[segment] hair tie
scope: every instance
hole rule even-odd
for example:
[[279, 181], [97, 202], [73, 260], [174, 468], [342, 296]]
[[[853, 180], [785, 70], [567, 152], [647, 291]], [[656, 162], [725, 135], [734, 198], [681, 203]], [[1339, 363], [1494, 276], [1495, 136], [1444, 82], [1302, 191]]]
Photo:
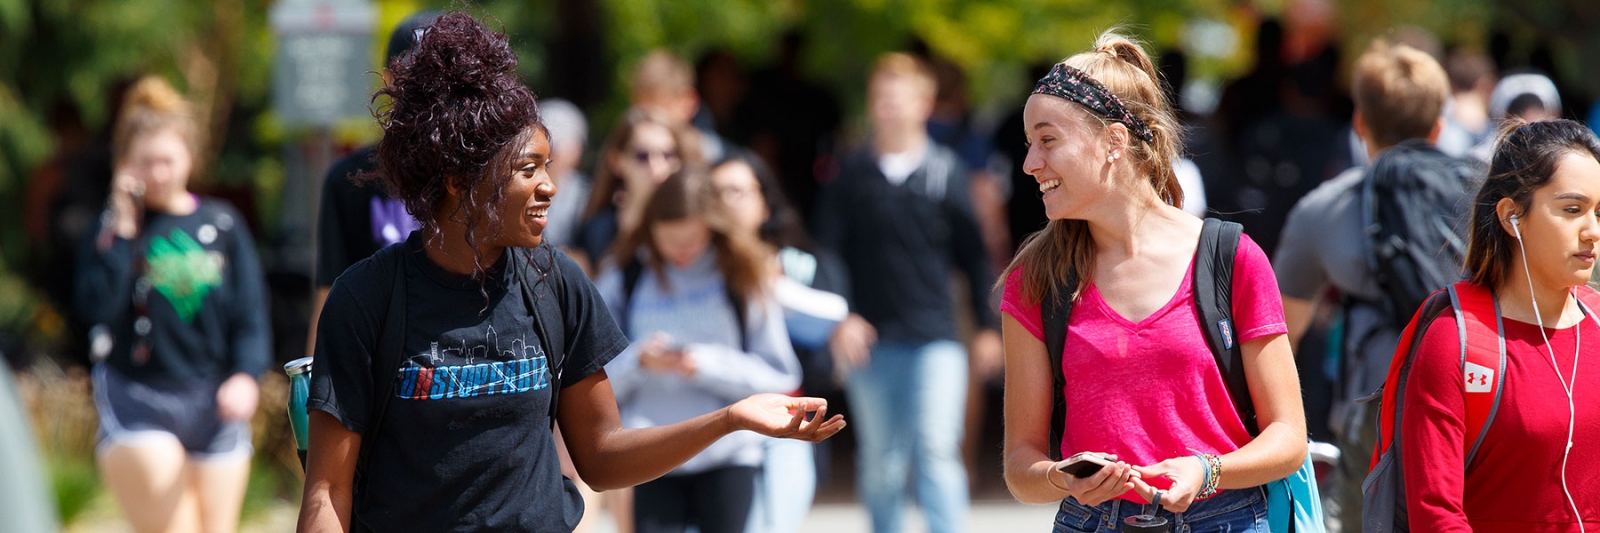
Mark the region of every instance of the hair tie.
[[1080, 70], [1059, 62], [1050, 70], [1048, 74], [1039, 80], [1032, 94], [1045, 94], [1065, 99], [1082, 105], [1101, 117], [1125, 125], [1134, 136], [1147, 143], [1153, 142], [1154, 136], [1149, 127], [1126, 107], [1117, 96], [1109, 91], [1102, 83]]

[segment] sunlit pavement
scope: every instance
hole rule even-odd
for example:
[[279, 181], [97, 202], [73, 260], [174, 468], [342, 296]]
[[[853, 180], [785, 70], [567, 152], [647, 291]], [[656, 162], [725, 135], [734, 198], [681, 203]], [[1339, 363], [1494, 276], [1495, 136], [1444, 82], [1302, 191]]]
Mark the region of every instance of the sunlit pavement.
[[[1026, 505], [1014, 502], [995, 501], [991, 502], [978, 502], [973, 505], [967, 531], [975, 533], [1021, 533], [1031, 531], [1047, 531], [1051, 528], [1056, 506], [1052, 505]], [[852, 503], [831, 503], [815, 505], [801, 529], [800, 533], [870, 533], [870, 520], [864, 506]], [[906, 533], [927, 532], [921, 512], [908, 507], [905, 521]], [[599, 529], [599, 533], [615, 533], [608, 516]]]

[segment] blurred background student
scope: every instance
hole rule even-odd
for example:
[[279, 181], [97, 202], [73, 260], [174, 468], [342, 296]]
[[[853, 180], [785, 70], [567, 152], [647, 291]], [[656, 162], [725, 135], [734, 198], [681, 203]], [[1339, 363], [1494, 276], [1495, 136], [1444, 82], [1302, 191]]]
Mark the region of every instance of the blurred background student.
[[[672, 424], [717, 410], [755, 393], [789, 393], [799, 388], [801, 373], [783, 321], [783, 313], [771, 291], [777, 273], [753, 236], [736, 228], [718, 204], [711, 182], [703, 169], [690, 169], [673, 175], [660, 185], [645, 205], [638, 229], [625, 238], [596, 284], [632, 344], [607, 365], [625, 427], [636, 428]], [[743, 431], [723, 438], [666, 476], [637, 486], [634, 499], [636, 532], [678, 532], [695, 525], [702, 533], [744, 532], [763, 459], [766, 438]]]
[[[711, 178], [719, 201], [738, 230], [758, 238], [766, 245], [762, 250], [789, 282], [842, 297], [848, 289], [848, 274], [838, 256], [810, 242], [796, 210], [789, 204], [778, 182], [758, 156], [740, 155], [721, 161], [711, 169]], [[778, 439], [769, 439], [766, 444], [767, 453], [756, 492], [749, 530], [755, 532], [778, 533], [798, 531], [813, 502], [818, 482], [829, 464], [828, 444], [793, 443]], [[830, 346], [839, 346], [841, 351], [866, 351], [875, 339], [875, 330], [857, 314], [848, 314], [824, 340], [790, 338], [802, 371], [802, 381], [796, 395], [825, 396], [840, 392]]]
[[576, 245], [582, 252], [580, 263], [594, 273], [611, 250], [619, 236], [628, 234], [638, 227], [643, 208], [655, 187], [683, 168], [700, 168], [703, 163], [693, 132], [672, 125], [658, 115], [647, 111], [633, 110], [627, 112], [602, 146], [596, 159], [596, 170]]
[[96, 324], [93, 349], [101, 360], [94, 368], [94, 393], [100, 419], [99, 467], [102, 477], [135, 531], [231, 531], [237, 528], [253, 451], [249, 422], [260, 396], [257, 381], [271, 357], [263, 278], [253, 242], [237, 211], [221, 200], [197, 196], [188, 191], [199, 134], [189, 103], [162, 78], [146, 77], [130, 89], [115, 131], [112, 196], [98, 231], [87, 240], [78, 271], [77, 299], [88, 323]]

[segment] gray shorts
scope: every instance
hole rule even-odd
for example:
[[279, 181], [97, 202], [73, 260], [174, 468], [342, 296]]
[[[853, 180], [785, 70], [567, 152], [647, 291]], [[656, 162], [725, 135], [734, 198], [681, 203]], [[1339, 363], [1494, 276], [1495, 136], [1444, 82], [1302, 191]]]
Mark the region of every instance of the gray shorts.
[[94, 388], [94, 397], [100, 420], [98, 451], [103, 454], [112, 444], [137, 446], [143, 439], [176, 437], [193, 460], [248, 458], [253, 452], [249, 421], [223, 422], [218, 415], [216, 395], [221, 382], [151, 384], [132, 379], [106, 364], [98, 364], [91, 371]]

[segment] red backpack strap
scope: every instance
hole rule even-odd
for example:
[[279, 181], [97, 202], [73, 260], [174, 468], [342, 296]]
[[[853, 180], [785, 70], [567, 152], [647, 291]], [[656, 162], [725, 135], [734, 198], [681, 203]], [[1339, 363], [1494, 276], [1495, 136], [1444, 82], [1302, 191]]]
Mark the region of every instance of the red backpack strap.
[[1502, 319], [1492, 290], [1467, 282], [1459, 282], [1449, 288], [1461, 346], [1461, 363], [1464, 381], [1465, 427], [1463, 434], [1465, 449], [1465, 467], [1470, 467], [1489, 427], [1495, 418], [1503, 391], [1506, 363], [1506, 355]]
[[1586, 284], [1575, 288], [1575, 295], [1585, 314], [1600, 325], [1600, 316], [1596, 316], [1600, 311], [1600, 292]]
[[1365, 402], [1375, 396], [1381, 396], [1379, 415], [1379, 433], [1369, 468], [1376, 468], [1380, 460], [1393, 444], [1399, 429], [1401, 402], [1413, 356], [1422, 337], [1435, 319], [1452, 306], [1452, 300], [1444, 288], [1430, 295], [1403, 331], [1391, 363], [1384, 385], [1372, 396], [1357, 401]]

